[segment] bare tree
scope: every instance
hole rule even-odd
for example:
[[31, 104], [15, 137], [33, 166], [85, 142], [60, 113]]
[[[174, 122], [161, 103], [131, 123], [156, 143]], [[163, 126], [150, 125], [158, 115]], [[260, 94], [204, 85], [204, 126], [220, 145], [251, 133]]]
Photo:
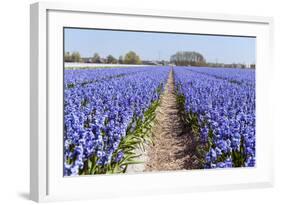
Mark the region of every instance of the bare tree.
[[92, 58], [92, 62], [95, 63], [101, 63], [100, 55], [98, 53], [94, 53], [93, 57]]
[[202, 54], [201, 54], [197, 52], [191, 51], [193, 52], [187, 51], [180, 51], [170, 57], [170, 62], [180, 66], [202, 66], [206, 64], [206, 61]]
[[107, 63], [116, 64], [117, 63], [117, 59], [112, 56], [113, 55], [108, 55], [106, 61]]
[[119, 56], [118, 62], [119, 64], [123, 64], [123, 56], [121, 56], [123, 55]]

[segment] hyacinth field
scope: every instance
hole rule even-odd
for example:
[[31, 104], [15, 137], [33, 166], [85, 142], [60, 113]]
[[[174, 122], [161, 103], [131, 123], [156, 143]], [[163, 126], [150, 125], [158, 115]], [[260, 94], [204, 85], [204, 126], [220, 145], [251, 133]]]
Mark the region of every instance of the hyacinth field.
[[255, 72], [251, 70], [228, 69], [196, 68], [189, 69], [181, 67], [175, 69], [179, 95], [183, 98], [186, 120], [193, 129], [193, 132], [201, 143], [199, 150], [203, 155], [203, 160], [204, 168], [243, 167], [253, 167], [255, 164]]
[[[181, 123], [186, 129], [195, 146], [194, 153], [198, 162], [197, 169], [243, 167], [255, 167], [255, 70], [247, 69], [192, 67], [148, 66], [145, 67], [64, 70], [64, 176], [70, 176], [100, 174], [126, 173], [131, 165], [146, 164], [146, 160], [142, 160], [141, 155], [146, 152], [148, 146], [153, 149], [156, 134], [154, 130], [159, 112], [159, 108], [163, 103], [162, 97], [166, 94], [165, 90], [168, 82], [173, 84], [172, 91], [176, 94], [177, 111]], [[167, 81], [172, 77], [174, 81]], [[191, 166], [184, 169], [193, 169]]]

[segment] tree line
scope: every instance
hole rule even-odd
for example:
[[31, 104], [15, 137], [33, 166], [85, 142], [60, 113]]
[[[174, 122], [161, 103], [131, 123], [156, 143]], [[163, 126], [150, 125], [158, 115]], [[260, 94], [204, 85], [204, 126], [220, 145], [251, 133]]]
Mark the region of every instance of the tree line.
[[194, 51], [179, 51], [170, 57], [170, 63], [171, 63], [177, 66], [198, 66], [215, 67], [234, 68], [250, 68], [255, 69], [256, 65], [254, 63], [249, 65], [247, 65], [244, 63], [232, 63], [228, 64], [224, 63], [220, 63], [216, 62], [217, 63], [207, 62], [202, 54]]
[[116, 58], [112, 55], [111, 54], [107, 56], [104, 58], [99, 55], [99, 53], [94, 53], [92, 57], [86, 58], [82, 58], [79, 52], [65, 52], [64, 57], [64, 61], [67, 62], [75, 62], [94, 63], [98, 63], [117, 64], [142, 64], [142, 61], [140, 57], [133, 51], [128, 51], [124, 56], [124, 58], [121, 54], [118, 59]]
[[199, 66], [214, 67], [237, 68], [251, 68], [255, 69], [255, 64], [248, 65], [241, 63], [230, 63], [232, 64], [206, 62], [205, 57], [201, 53], [193, 51], [179, 51], [172, 55], [169, 60], [157, 60], [153, 61], [145, 60], [141, 60], [138, 54], [133, 51], [128, 51], [123, 57], [122, 55], [116, 58], [111, 54], [105, 57], [101, 57], [98, 53], [94, 53], [92, 57], [82, 58], [79, 52], [66, 52], [64, 55], [64, 62], [74, 62], [93, 63], [116, 64], [136, 64], [159, 65], [165, 65], [188, 66]]

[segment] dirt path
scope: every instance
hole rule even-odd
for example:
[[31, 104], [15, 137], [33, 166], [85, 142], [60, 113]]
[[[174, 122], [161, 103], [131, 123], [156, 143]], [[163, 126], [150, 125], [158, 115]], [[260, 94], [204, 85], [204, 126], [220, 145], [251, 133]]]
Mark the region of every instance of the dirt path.
[[174, 75], [172, 70], [171, 70], [164, 92], [161, 97], [160, 101], [160, 105], [157, 111], [155, 124], [152, 131], [153, 135], [154, 145], [152, 145], [147, 149], [148, 160], [145, 165], [145, 171], [163, 171], [172, 170], [193, 169], [198, 168], [199, 164], [197, 159], [195, 155], [195, 147], [192, 136], [189, 131], [187, 131], [180, 119], [178, 106], [176, 101], [175, 88]]

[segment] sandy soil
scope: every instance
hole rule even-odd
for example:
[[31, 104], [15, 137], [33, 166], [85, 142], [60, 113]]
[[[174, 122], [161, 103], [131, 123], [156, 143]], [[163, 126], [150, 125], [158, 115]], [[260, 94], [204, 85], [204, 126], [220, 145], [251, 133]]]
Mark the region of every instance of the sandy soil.
[[193, 137], [188, 130], [184, 128], [183, 124], [180, 119], [179, 111], [178, 106], [176, 101], [175, 88], [174, 75], [172, 70], [171, 70], [164, 92], [161, 97], [160, 101], [160, 105], [157, 110], [155, 124], [152, 131], [154, 143], [155, 144], [148, 147], [147, 154], [148, 158], [146, 162], [144, 171], [162, 171], [173, 170], [194, 169], [199, 168], [199, 163], [195, 154], [196, 153], [195, 149], [196, 147], [194, 142]]

